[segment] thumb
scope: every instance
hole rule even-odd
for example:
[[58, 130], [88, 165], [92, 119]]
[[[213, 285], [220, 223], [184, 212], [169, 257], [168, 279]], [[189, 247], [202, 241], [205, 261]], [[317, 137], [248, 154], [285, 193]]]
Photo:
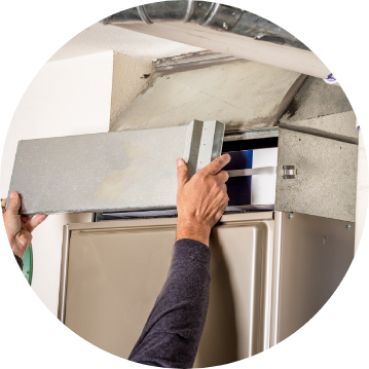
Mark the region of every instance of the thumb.
[[183, 187], [188, 181], [188, 169], [187, 165], [184, 161], [183, 159], [177, 159], [176, 164], [177, 162], [177, 170], [178, 188], [179, 188]]
[[20, 196], [17, 192], [13, 191], [10, 195], [9, 206], [8, 204], [7, 212], [8, 212], [14, 215], [19, 215], [19, 211], [21, 204], [21, 200]]

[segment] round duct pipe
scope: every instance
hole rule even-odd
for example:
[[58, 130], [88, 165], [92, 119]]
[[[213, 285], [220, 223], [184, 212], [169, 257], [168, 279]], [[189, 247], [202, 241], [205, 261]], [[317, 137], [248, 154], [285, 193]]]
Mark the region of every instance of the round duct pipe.
[[[226, 55], [230, 55], [247, 60], [274, 66], [280, 68], [323, 79], [328, 83], [339, 86], [331, 72], [316, 55], [295, 37], [280, 27], [265, 19], [245, 10], [216, 3], [204, 1], [183, 0], [159, 2], [136, 7], [114, 14], [102, 20], [102, 24], [108, 24], [129, 29], [146, 34], [182, 43], [189, 44]], [[216, 42], [219, 38], [223, 42]]]
[[145, 23], [150, 24], [158, 22], [189, 22], [219, 30], [253, 38], [253, 39], [270, 42], [283, 45], [288, 45], [300, 49], [309, 50], [306, 46], [295, 37], [280, 27], [269, 21], [250, 12], [237, 8], [212, 2], [191, 0], [187, 1], [167, 1], [148, 4], [129, 9], [112, 15], [106, 18], [101, 22], [105, 24], [119, 25], [131, 23]]

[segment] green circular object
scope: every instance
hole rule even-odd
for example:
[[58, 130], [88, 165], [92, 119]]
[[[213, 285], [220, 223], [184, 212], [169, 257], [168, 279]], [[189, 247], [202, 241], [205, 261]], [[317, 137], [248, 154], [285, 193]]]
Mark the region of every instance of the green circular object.
[[[32, 269], [33, 261], [32, 263], [33, 257], [32, 249], [32, 245], [33, 244], [29, 245], [27, 250], [23, 257], [23, 266], [22, 275], [26, 281], [29, 287], [30, 286], [31, 288], [32, 276]], [[3, 201], [1, 198], [0, 201]]]

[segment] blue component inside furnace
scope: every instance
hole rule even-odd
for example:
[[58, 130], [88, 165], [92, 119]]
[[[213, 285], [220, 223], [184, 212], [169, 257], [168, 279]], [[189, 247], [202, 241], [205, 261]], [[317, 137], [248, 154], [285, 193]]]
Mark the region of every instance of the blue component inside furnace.
[[[229, 198], [230, 199], [228, 205], [233, 206], [247, 205], [251, 204], [251, 192], [252, 176], [245, 177], [233, 177], [229, 178], [226, 184]], [[252, 169], [253, 155], [253, 150], [248, 150], [244, 151], [227, 152], [231, 157], [231, 162], [223, 169], [228, 171], [233, 170], [248, 169]]]

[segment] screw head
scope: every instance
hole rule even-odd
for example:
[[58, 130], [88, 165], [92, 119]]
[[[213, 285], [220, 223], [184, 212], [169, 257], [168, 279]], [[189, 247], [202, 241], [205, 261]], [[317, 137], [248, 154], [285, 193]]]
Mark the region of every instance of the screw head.
[[346, 227], [347, 229], [351, 229], [351, 225], [349, 224], [347, 224]]
[[223, 28], [226, 29], [228, 29], [228, 25], [225, 21], [223, 24]]
[[293, 218], [293, 214], [289, 214], [288, 217], [288, 219], [292, 219]]

